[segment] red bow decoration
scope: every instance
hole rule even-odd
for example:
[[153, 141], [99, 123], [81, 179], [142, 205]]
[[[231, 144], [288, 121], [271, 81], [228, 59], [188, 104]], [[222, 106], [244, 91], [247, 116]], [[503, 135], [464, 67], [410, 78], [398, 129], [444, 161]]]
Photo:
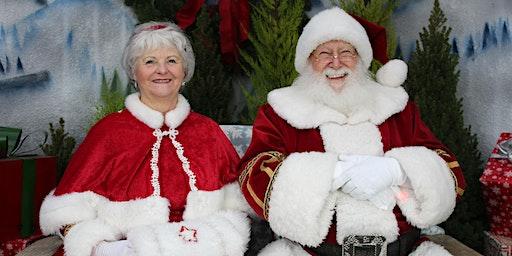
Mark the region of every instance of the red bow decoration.
[[[238, 49], [238, 45], [242, 42], [248, 39], [249, 25], [249, 7], [248, 0], [219, 0], [218, 8], [219, 8], [220, 21], [219, 28], [221, 53], [225, 62], [232, 63], [239, 57]], [[194, 23], [198, 12], [206, 0], [188, 0], [180, 10], [176, 14], [176, 19], [180, 28], [185, 29]]]

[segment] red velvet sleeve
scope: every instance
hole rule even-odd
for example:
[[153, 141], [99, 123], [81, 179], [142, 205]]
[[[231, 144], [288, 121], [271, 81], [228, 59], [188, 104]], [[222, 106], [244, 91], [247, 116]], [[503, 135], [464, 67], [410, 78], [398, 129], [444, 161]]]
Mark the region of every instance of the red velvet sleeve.
[[251, 143], [242, 159], [240, 166], [241, 173], [239, 179], [242, 191], [249, 204], [260, 217], [267, 219], [268, 213], [268, 196], [272, 188], [272, 184], [275, 172], [285, 158], [286, 150], [284, 144], [283, 132], [286, 130], [281, 127], [283, 120], [278, 118], [269, 105], [264, 105], [259, 111], [253, 125], [253, 130]]

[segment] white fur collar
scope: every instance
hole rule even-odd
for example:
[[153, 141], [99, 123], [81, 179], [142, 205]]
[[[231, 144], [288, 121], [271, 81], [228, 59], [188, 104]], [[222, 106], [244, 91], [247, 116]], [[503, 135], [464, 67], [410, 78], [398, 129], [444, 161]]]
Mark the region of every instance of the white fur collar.
[[188, 102], [185, 97], [180, 94], [178, 96], [178, 101], [176, 107], [172, 110], [166, 113], [165, 116], [161, 113], [157, 111], [152, 109], [140, 101], [139, 93], [134, 93], [126, 97], [125, 104], [128, 111], [139, 120], [154, 129], [161, 128], [165, 122], [168, 127], [172, 129], [177, 128], [186, 118], [190, 112], [190, 106]]
[[323, 123], [334, 122], [342, 125], [346, 123], [353, 124], [369, 121], [375, 125], [379, 125], [392, 115], [401, 111], [405, 108], [408, 100], [408, 95], [402, 87], [389, 87], [376, 84], [378, 85], [372, 85], [373, 98], [374, 104], [359, 110], [350, 116], [345, 115], [323, 104], [313, 101], [311, 97], [302, 88], [294, 85], [287, 87], [274, 90], [269, 93], [267, 100], [277, 114], [295, 128], [304, 129], [316, 128]]

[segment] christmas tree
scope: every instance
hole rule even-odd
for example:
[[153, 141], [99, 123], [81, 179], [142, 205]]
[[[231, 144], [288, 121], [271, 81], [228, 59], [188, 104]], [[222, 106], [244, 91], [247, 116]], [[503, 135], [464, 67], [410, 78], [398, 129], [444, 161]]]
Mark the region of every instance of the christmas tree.
[[273, 0], [263, 0], [253, 7], [251, 14], [251, 19], [253, 30], [249, 37], [250, 42], [254, 48], [254, 56], [246, 51], [241, 52], [242, 59], [246, 62], [244, 69], [252, 83], [252, 91], [243, 90], [247, 103], [248, 111], [247, 116], [243, 118], [247, 123], [252, 123], [255, 117], [258, 107], [265, 103], [268, 92], [274, 89], [290, 85], [297, 76], [294, 65], [295, 50], [298, 38], [304, 11], [304, 0], [287, 1]]
[[458, 203], [454, 212], [451, 216], [443, 225], [447, 233], [478, 251], [482, 251], [483, 241], [483, 231], [487, 229], [486, 214], [479, 181], [483, 164], [480, 153], [477, 149], [478, 142], [476, 136], [471, 133], [470, 127], [465, 127], [462, 112], [462, 100], [456, 97], [456, 92], [459, 76], [459, 72], [456, 67], [458, 63], [458, 55], [451, 52], [452, 47], [449, 42], [450, 28], [445, 25], [447, 20], [439, 5], [439, 1], [435, 0], [433, 9], [430, 16], [428, 28], [423, 28], [420, 34], [420, 40], [416, 42], [416, 50], [412, 55], [409, 65], [409, 76], [405, 86], [410, 96], [417, 104], [420, 109], [422, 118], [425, 122], [442, 142], [451, 149], [456, 156], [463, 171], [467, 185], [466, 190], [462, 198]]
[[202, 7], [196, 21], [195, 28], [190, 32], [192, 45], [196, 60], [196, 65], [194, 75], [184, 88], [184, 93], [190, 103], [193, 110], [210, 117], [219, 123], [230, 123], [232, 119], [228, 110], [233, 91], [231, 83], [232, 79], [229, 66], [224, 66], [221, 61], [220, 49], [218, 43], [218, 32], [216, 29], [218, 26], [218, 15], [214, 11], [210, 16], [206, 7]]
[[140, 23], [144, 23], [150, 21], [169, 21], [174, 19], [176, 13], [183, 4], [185, 0], [153, 0], [149, 1], [145, 0], [124, 0], [125, 4], [133, 9]]

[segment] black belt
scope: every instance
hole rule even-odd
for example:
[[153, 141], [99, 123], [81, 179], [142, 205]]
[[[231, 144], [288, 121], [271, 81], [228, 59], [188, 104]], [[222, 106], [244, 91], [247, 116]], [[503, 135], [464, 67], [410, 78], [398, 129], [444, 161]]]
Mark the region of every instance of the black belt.
[[[385, 238], [381, 236], [362, 236], [357, 235], [353, 236], [347, 236], [344, 240], [343, 245], [322, 243], [320, 246], [313, 248], [309, 247], [305, 250], [319, 256], [338, 256], [342, 255], [361, 256], [378, 256], [380, 253], [385, 240]], [[398, 239], [387, 245], [387, 256], [404, 256], [409, 254], [413, 249], [420, 236], [420, 230], [415, 228], [411, 229], [411, 230], [400, 235]]]

